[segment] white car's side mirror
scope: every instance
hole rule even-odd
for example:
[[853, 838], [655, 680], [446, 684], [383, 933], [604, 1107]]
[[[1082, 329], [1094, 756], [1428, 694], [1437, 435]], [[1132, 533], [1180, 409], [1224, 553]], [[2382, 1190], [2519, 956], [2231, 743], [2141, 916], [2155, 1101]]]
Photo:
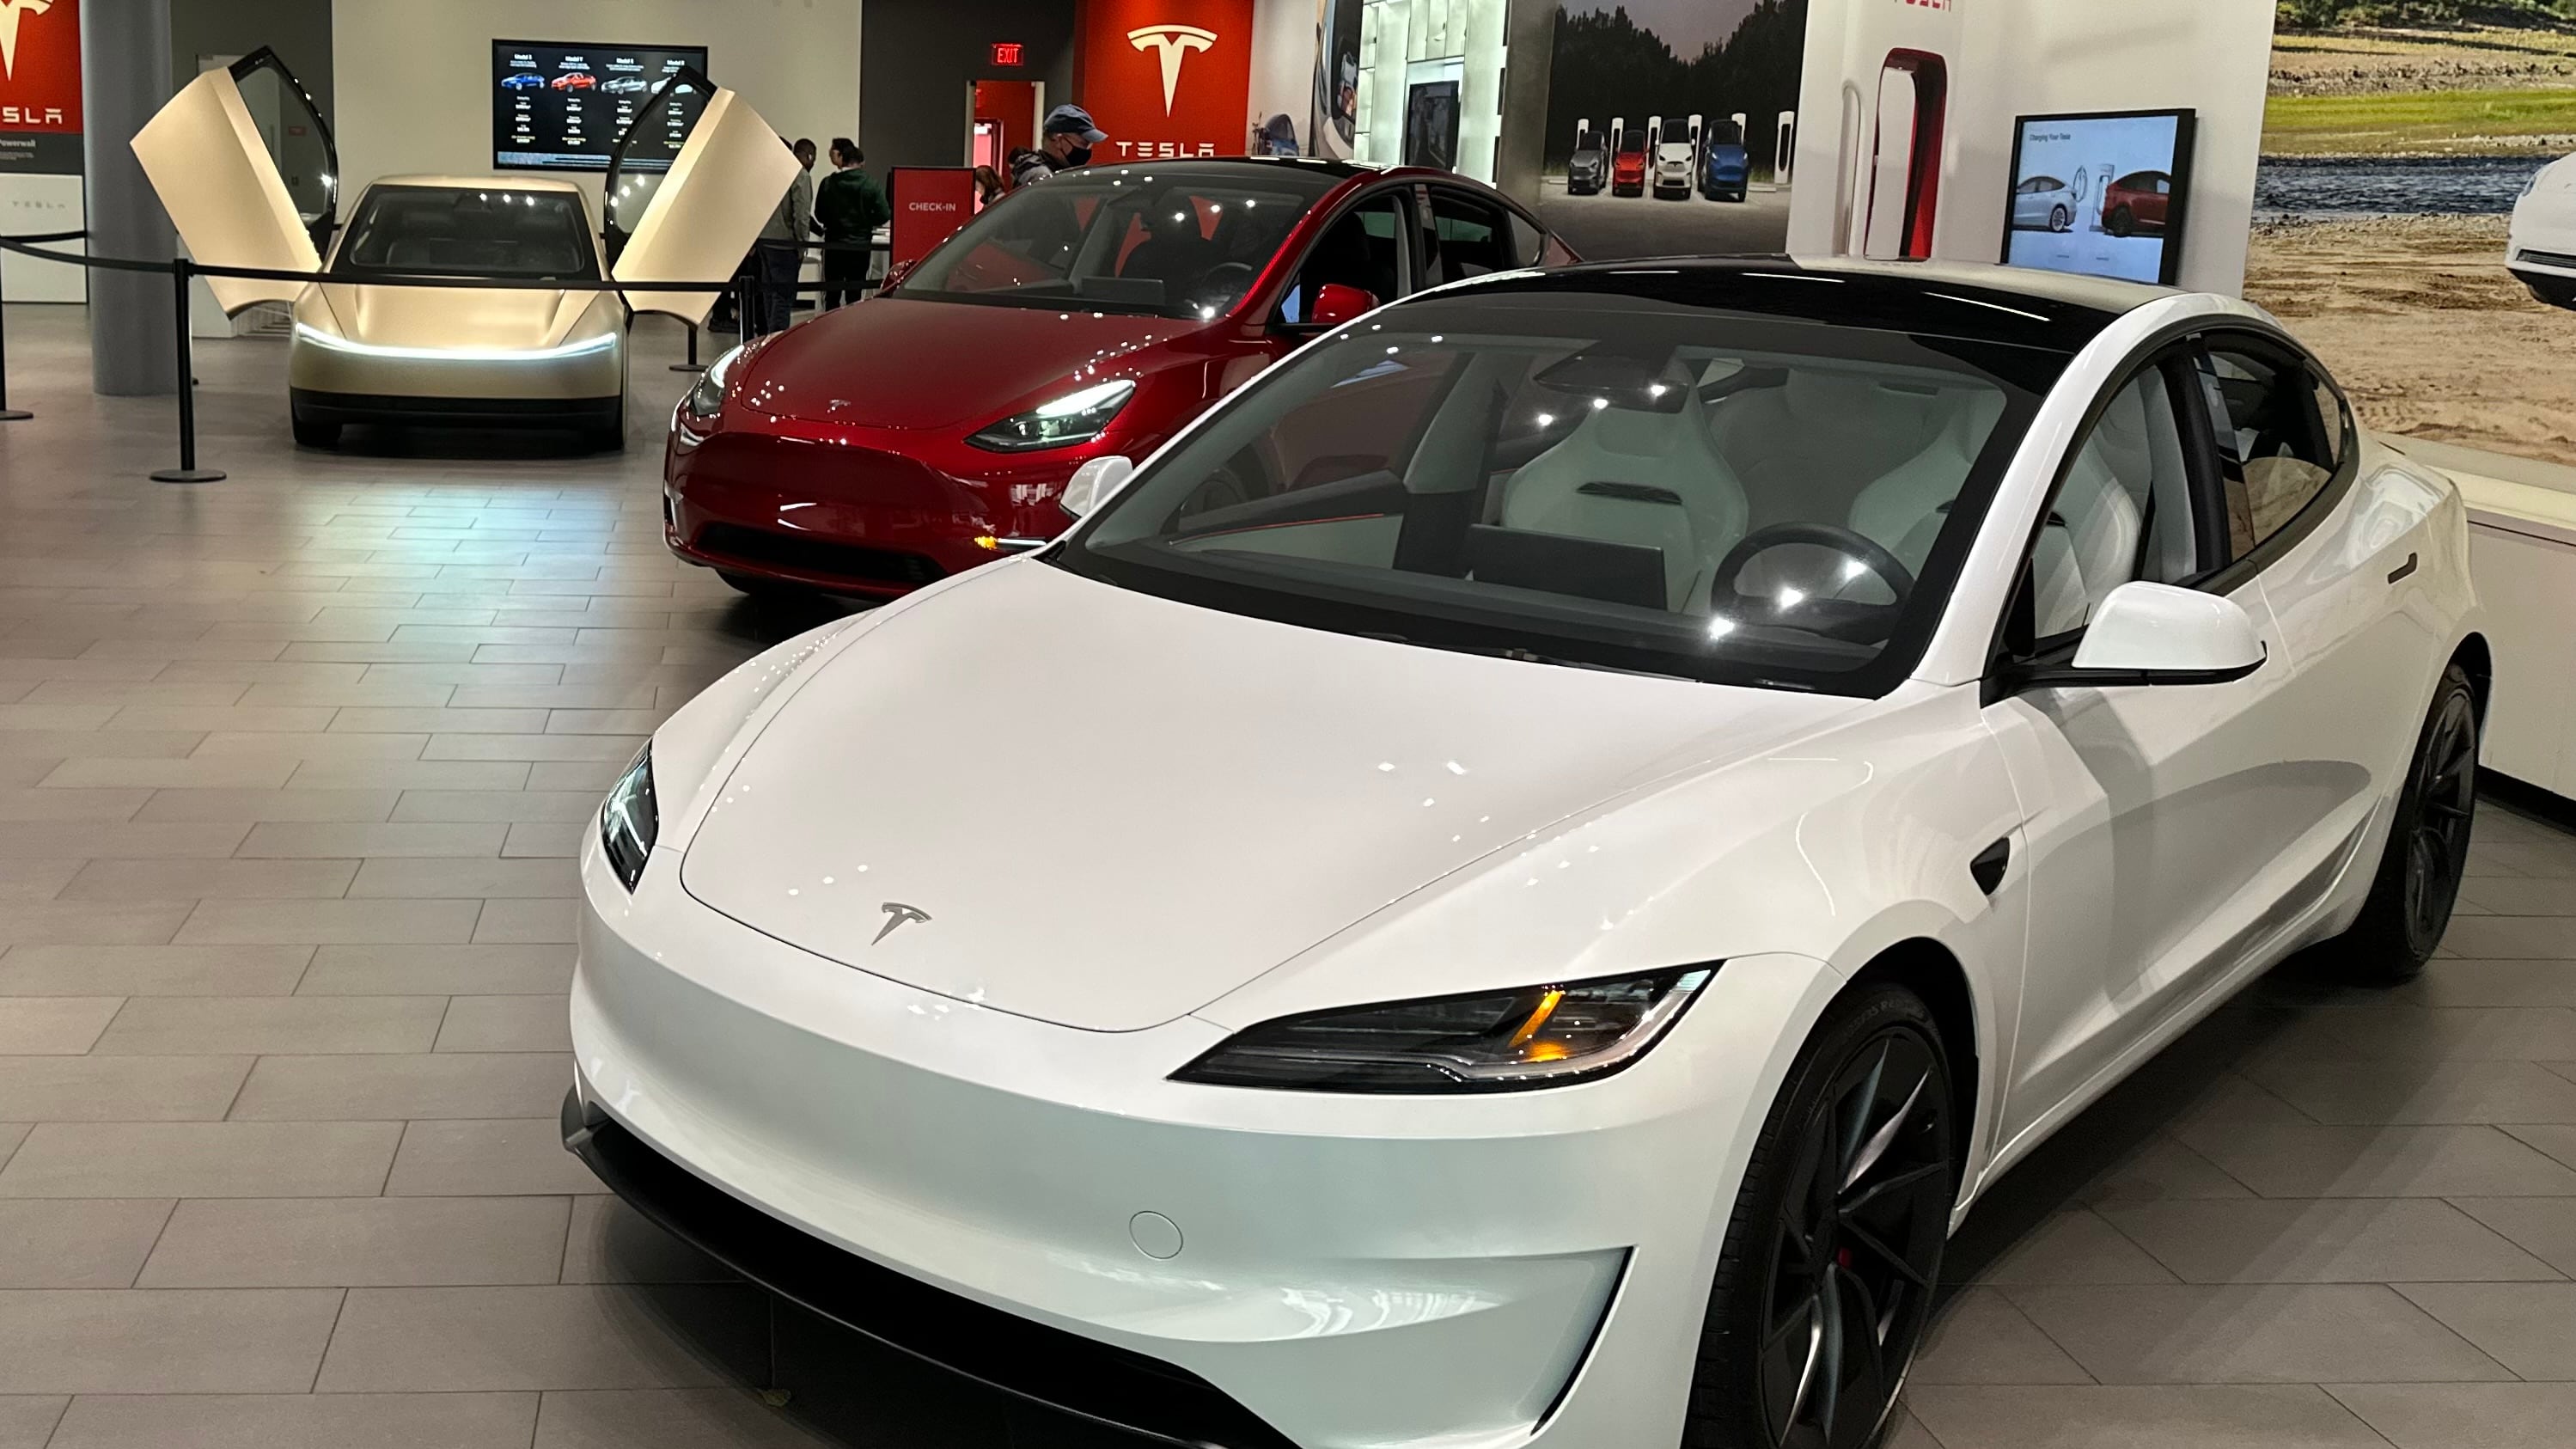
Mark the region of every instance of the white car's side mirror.
[[1060, 495], [1058, 504], [1070, 515], [1079, 518], [1090, 513], [1122, 487], [1134, 471], [1134, 463], [1123, 455], [1107, 455], [1086, 461], [1077, 468]]
[[2019, 688], [2215, 684], [2244, 679], [2264, 666], [2267, 650], [2250, 616], [2233, 599], [2160, 583], [2137, 581], [2114, 588], [2090, 620], [2070, 666], [2039, 666], [2021, 671], [2013, 682]]

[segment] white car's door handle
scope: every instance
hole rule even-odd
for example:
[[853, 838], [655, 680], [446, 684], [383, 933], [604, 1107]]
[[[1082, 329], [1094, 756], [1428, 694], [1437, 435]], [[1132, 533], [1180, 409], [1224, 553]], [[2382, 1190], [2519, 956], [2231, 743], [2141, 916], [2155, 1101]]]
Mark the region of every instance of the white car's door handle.
[[2419, 556], [2411, 551], [2403, 563], [2387, 575], [2387, 581], [2393, 585], [2407, 578], [2417, 571], [2419, 564]]

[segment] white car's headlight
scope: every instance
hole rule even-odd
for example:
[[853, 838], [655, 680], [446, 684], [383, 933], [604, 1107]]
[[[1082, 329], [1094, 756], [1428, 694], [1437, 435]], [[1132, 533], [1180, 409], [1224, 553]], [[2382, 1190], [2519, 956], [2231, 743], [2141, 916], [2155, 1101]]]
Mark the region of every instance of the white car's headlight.
[[1121, 379], [1080, 389], [992, 425], [970, 436], [969, 443], [995, 451], [1022, 451], [1063, 446], [1090, 440], [1102, 433], [1135, 392], [1134, 380]]
[[626, 771], [614, 782], [599, 811], [602, 848], [613, 870], [631, 893], [636, 888], [658, 834], [658, 808], [651, 765], [651, 747], [649, 742]]
[[1172, 1079], [1203, 1084], [1354, 1093], [1458, 1093], [1539, 1088], [1599, 1077], [1634, 1062], [1665, 1033], [1715, 972], [1709, 965], [1622, 977], [1329, 1011], [1276, 1020], [1240, 1032], [1178, 1072]]

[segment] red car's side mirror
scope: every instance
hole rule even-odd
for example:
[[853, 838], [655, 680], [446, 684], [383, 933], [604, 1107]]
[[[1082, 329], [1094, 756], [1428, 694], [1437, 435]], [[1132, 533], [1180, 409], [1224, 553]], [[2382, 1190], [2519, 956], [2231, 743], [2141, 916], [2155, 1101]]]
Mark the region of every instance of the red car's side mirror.
[[1356, 320], [1379, 305], [1378, 299], [1367, 290], [1341, 283], [1324, 283], [1318, 291], [1308, 319], [1312, 324], [1326, 327], [1337, 326]]

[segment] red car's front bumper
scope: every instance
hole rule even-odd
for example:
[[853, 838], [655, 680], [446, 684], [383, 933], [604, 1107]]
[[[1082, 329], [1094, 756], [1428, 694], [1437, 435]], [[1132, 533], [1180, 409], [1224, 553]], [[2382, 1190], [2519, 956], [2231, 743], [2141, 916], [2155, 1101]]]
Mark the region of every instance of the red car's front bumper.
[[1096, 451], [1119, 451], [1108, 439], [1029, 460], [981, 452], [946, 470], [916, 455], [924, 436], [899, 430], [853, 430], [818, 439], [728, 428], [689, 448], [675, 438], [666, 445], [664, 519], [666, 545], [683, 560], [737, 574], [862, 595], [894, 596], [1048, 540], [1071, 522], [1055, 501], [1075, 466]]

